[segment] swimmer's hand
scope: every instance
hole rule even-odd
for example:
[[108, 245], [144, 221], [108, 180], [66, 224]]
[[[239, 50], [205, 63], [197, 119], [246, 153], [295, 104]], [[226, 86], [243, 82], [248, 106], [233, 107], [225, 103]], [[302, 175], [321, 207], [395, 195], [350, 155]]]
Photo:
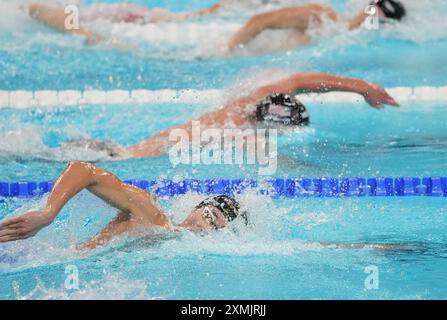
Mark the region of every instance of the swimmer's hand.
[[48, 212], [43, 210], [41, 211], [37, 211], [29, 212], [21, 216], [8, 219], [0, 223], [0, 243], [25, 239], [35, 236], [42, 228], [49, 226], [55, 217]]
[[366, 82], [362, 89], [362, 93], [367, 103], [371, 106], [377, 109], [383, 109], [385, 104], [397, 107], [401, 106], [385, 91], [385, 89], [378, 85]]

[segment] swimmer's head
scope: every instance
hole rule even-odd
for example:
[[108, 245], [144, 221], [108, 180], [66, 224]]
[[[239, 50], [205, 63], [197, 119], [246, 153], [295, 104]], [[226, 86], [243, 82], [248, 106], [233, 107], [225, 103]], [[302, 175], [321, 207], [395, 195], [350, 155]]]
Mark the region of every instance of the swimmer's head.
[[406, 14], [406, 11], [404, 6], [401, 2], [393, 0], [376, 0], [369, 3], [378, 7], [383, 13], [386, 18], [397, 20], [401, 20]]
[[309, 125], [309, 115], [304, 105], [294, 97], [286, 94], [277, 93], [266, 97], [256, 106], [256, 120], [261, 123], [288, 126], [305, 126]]
[[220, 229], [226, 227], [231, 222], [240, 216], [243, 218], [246, 225], [248, 224], [248, 220], [246, 212], [240, 212], [240, 204], [234, 199], [225, 195], [211, 197], [206, 199], [199, 204], [194, 209], [181, 225], [183, 227], [196, 232], [214, 230]]

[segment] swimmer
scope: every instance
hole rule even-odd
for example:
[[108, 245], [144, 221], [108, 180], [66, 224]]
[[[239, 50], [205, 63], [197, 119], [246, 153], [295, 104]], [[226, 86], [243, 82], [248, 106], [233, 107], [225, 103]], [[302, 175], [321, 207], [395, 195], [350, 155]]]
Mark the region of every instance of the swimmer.
[[[307, 73], [298, 73], [273, 83], [258, 88], [244, 96], [233, 99], [220, 106], [215, 110], [198, 117], [195, 121], [199, 121], [202, 128], [228, 128], [229, 123], [234, 128], [243, 129], [257, 127], [273, 127], [277, 129], [298, 128], [308, 126], [310, 122], [310, 117], [304, 105], [293, 96], [299, 93], [308, 93], [312, 92], [323, 93], [333, 91], [355, 92], [361, 95], [369, 105], [377, 109], [384, 109], [384, 103], [398, 108], [398, 104], [381, 86], [362, 80], [333, 75], [309, 72]], [[83, 140], [79, 142], [74, 141], [62, 147], [64, 149], [83, 146], [97, 152], [105, 152], [116, 159], [152, 157], [160, 156], [169, 152], [169, 148], [176, 143], [169, 141], [170, 132], [175, 129], [184, 129], [191, 137], [192, 133], [192, 120], [184, 124], [162, 131], [135, 145], [125, 147], [112, 142], [103, 143], [96, 141]]]
[[209, 198], [199, 203], [182, 223], [175, 225], [169, 218], [157, 205], [155, 199], [149, 192], [125, 183], [111, 173], [92, 164], [78, 161], [72, 161], [55, 183], [54, 187], [48, 198], [45, 208], [41, 210], [27, 213], [19, 217], [9, 219], [0, 224], [0, 242], [6, 242], [29, 238], [35, 235], [43, 228], [50, 225], [70, 199], [85, 189], [120, 211], [110, 224], [90, 240], [80, 246], [81, 249], [92, 249], [109, 241], [115, 236], [135, 232], [143, 229], [158, 228], [173, 231], [188, 230], [194, 232], [201, 232], [219, 229], [223, 228], [237, 218], [243, 219], [246, 224], [248, 220], [246, 213], [240, 211], [240, 206], [235, 199], [222, 195]]
[[[34, 236], [42, 229], [50, 225], [68, 202], [77, 194], [83, 190], [87, 190], [118, 210], [116, 217], [101, 231], [92, 238], [84, 243], [77, 246], [77, 249], [84, 251], [93, 249], [106, 244], [116, 236], [123, 235], [137, 235], [145, 230], [156, 229], [163, 229], [169, 232], [178, 232], [184, 230], [195, 232], [209, 232], [224, 228], [237, 219], [241, 219], [246, 226], [250, 223], [247, 213], [241, 210], [240, 204], [233, 198], [223, 195], [207, 198], [196, 206], [183, 222], [177, 225], [160, 209], [151, 193], [144, 190], [125, 183], [111, 173], [90, 163], [78, 161], [72, 161], [57, 180], [47, 200], [45, 208], [41, 210], [29, 212], [17, 217], [10, 218], [0, 223], [0, 243], [26, 239]], [[410, 250], [412, 248], [389, 244], [337, 244], [321, 242], [321, 246], [337, 249], [372, 249], [381, 251], [402, 250]]]
[[[333, 21], [345, 21], [349, 29], [352, 30], [360, 27], [369, 15], [364, 10], [351, 19], [345, 20], [333, 9], [327, 6], [320, 4], [303, 4], [305, 5], [293, 6], [264, 13], [253, 16], [243, 27], [232, 36], [228, 44], [230, 50], [240, 47], [248, 43], [265, 30], [272, 29], [292, 29], [296, 30], [295, 39], [290, 47], [308, 44], [312, 41], [311, 37], [306, 33], [310, 26], [321, 25], [324, 21], [324, 17]], [[399, 21], [406, 15], [406, 10], [401, 2], [393, 0], [377, 0], [370, 3], [378, 8], [379, 21], [383, 21], [387, 19]]]
[[68, 29], [64, 26], [67, 15], [64, 11], [64, 7], [51, 6], [46, 4], [32, 3], [29, 6], [29, 15], [36, 20], [59, 31], [84, 36], [89, 44], [94, 44], [104, 41], [108, 41], [104, 37], [86, 28], [84, 24], [97, 20], [106, 20], [115, 23], [126, 23], [143, 24], [175, 21], [179, 21], [191, 18], [214, 14], [221, 10], [225, 5], [225, 1], [221, 1], [206, 9], [191, 12], [179, 13], [174, 13], [158, 8], [150, 8], [130, 3], [108, 4], [96, 4], [85, 8], [81, 8], [79, 12], [80, 28], [76, 29]]

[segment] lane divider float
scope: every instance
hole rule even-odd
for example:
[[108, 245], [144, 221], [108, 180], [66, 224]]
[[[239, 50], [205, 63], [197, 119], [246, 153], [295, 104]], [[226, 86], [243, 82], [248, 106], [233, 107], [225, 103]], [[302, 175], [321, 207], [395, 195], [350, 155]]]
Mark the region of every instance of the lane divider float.
[[[128, 90], [117, 89], [108, 91], [100, 90], [41, 90], [35, 91], [21, 90], [5, 91], [0, 90], [0, 108], [7, 108], [22, 109], [38, 107], [62, 107], [82, 105], [143, 104], [154, 103], [208, 103], [218, 101], [224, 98], [224, 91], [216, 89], [202, 90], [187, 89], [183, 90], [148, 90], [144, 89]], [[447, 101], [447, 86], [434, 87], [430, 86], [421, 86], [417, 87], [396, 87], [387, 89], [390, 95], [400, 102], [417, 101]], [[364, 101], [362, 96], [358, 94], [345, 92], [330, 92], [321, 94], [300, 94], [299, 99], [306, 103], [316, 102], [323, 103], [352, 103]]]
[[[447, 197], [447, 177], [400, 177], [396, 178], [388, 177], [366, 178], [327, 178], [274, 178], [261, 181], [253, 179], [223, 179], [219, 178], [202, 180], [198, 179], [187, 179], [179, 181], [167, 180], [153, 181], [145, 180], [126, 180], [125, 182], [151, 192], [160, 197], [173, 197], [183, 195], [191, 192], [200, 194], [209, 195], [221, 194], [232, 195], [240, 194], [248, 189], [255, 190], [258, 194], [278, 198], [328, 197], [391, 197], [416, 196]], [[0, 182], [0, 198], [29, 198], [43, 195], [51, 191], [53, 185], [53, 181], [37, 182], [27, 181], [25, 182]]]

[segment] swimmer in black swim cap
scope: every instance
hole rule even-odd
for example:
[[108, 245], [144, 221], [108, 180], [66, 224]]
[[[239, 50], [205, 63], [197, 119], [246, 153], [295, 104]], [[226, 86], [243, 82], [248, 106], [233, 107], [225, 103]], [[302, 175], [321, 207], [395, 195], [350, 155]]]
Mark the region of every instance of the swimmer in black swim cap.
[[211, 206], [221, 211], [227, 222], [231, 222], [239, 216], [243, 218], [246, 225], [248, 224], [248, 218], [246, 212], [240, 212], [240, 205], [235, 199], [225, 195], [220, 195], [212, 197], [206, 199], [196, 206], [195, 210], [205, 208]]
[[[289, 127], [294, 126], [305, 126], [310, 124], [309, 115], [304, 106], [293, 97], [298, 93], [322, 93], [334, 91], [354, 92], [360, 94], [369, 105], [377, 109], [383, 109], [385, 104], [397, 107], [398, 103], [380, 86], [363, 80], [349, 78], [335, 75], [307, 72], [309, 73], [297, 73], [266, 85], [261, 86], [249, 93], [228, 101], [216, 109], [193, 120], [201, 123], [201, 128], [238, 128], [243, 129], [256, 127], [260, 124]], [[191, 120], [190, 122], [165, 130], [141, 142], [126, 149], [128, 157], [153, 157], [168, 153], [170, 147], [174, 144], [169, 138], [174, 129], [186, 130], [191, 135], [193, 123]]]
[[[84, 190], [88, 190], [111, 206], [118, 210], [118, 214], [105, 228], [88, 241], [75, 247], [80, 250], [92, 250], [99, 246], [104, 246], [116, 236], [138, 236], [147, 235], [147, 231], [160, 235], [182, 231], [198, 232], [212, 232], [224, 228], [241, 216], [246, 226], [248, 223], [247, 214], [241, 211], [240, 204], [234, 199], [225, 195], [220, 195], [208, 198], [196, 206], [183, 222], [177, 225], [159, 208], [153, 195], [147, 191], [125, 183], [111, 173], [99, 167], [89, 163], [78, 161], [72, 161], [57, 180], [51, 192], [43, 209], [29, 212], [17, 216], [0, 219], [0, 243], [21, 240], [35, 236], [38, 232], [52, 223], [65, 206], [75, 195]], [[359, 243], [341, 244], [321, 242], [320, 246], [342, 249], [402, 250], [412, 250], [407, 246], [384, 244], [363, 244]]]
[[159, 229], [171, 232], [186, 230], [193, 232], [207, 232], [225, 228], [239, 217], [243, 219], [244, 224], [248, 226], [248, 220], [246, 212], [241, 212], [241, 207], [237, 200], [226, 195], [219, 195], [208, 198], [199, 203], [180, 224], [174, 223], [168, 215], [157, 205], [154, 196], [148, 191], [128, 184], [122, 181], [110, 172], [90, 163], [79, 161], [72, 161], [56, 181], [43, 209], [26, 213], [18, 217], [11, 218], [0, 223], [0, 243], [28, 238], [34, 236], [42, 229], [50, 225], [68, 202], [77, 194], [86, 189], [119, 211], [116, 217], [100, 232], [87, 242], [81, 245], [78, 249], [92, 249], [100, 245], [104, 245], [115, 236], [127, 234], [137, 234], [142, 230]]
[[385, 17], [391, 19], [400, 20], [406, 15], [406, 11], [405, 8], [401, 2], [392, 0], [378, 0], [370, 2], [370, 5], [376, 5], [381, 11]]
[[327, 74], [307, 72], [294, 74], [272, 83], [262, 86], [248, 93], [243, 93], [219, 106], [214, 110], [184, 124], [164, 130], [132, 146], [123, 146], [109, 142], [103, 146], [98, 141], [90, 142], [82, 141], [78, 143], [73, 142], [62, 148], [69, 148], [73, 146], [79, 147], [84, 146], [91, 151], [93, 146], [102, 152], [108, 152], [110, 156], [116, 159], [150, 157], [160, 156], [168, 153], [170, 147], [176, 143], [169, 138], [174, 129], [184, 130], [191, 136], [193, 121], [198, 121], [203, 129], [207, 127], [239, 129], [255, 128], [260, 125], [289, 127], [306, 126], [310, 124], [309, 115], [305, 107], [293, 97], [299, 93], [323, 93], [333, 91], [353, 92], [361, 95], [369, 105], [377, 109], [383, 109], [385, 104], [398, 107], [398, 103], [380, 86], [363, 80]]
[[258, 122], [278, 124], [288, 126], [309, 126], [309, 115], [304, 105], [295, 98], [286, 94], [276, 93], [263, 99], [256, 107], [256, 118]]
[[[272, 51], [285, 50], [290, 50], [300, 45], [304, 45], [310, 43], [312, 39], [308, 31], [311, 26], [314, 30], [317, 27], [330, 22], [343, 22], [352, 30], [360, 27], [370, 16], [366, 9], [366, 1], [365, 6], [358, 14], [351, 18], [346, 18], [342, 16], [333, 9], [327, 6], [321, 4], [313, 3], [292, 6], [261, 13], [250, 18], [247, 23], [234, 34], [230, 39], [228, 43], [228, 48], [230, 51], [242, 47], [250, 42], [265, 30], [275, 30], [282, 29], [295, 30], [296, 32], [285, 41], [280, 42], [282, 47], [276, 48], [272, 48]], [[402, 3], [394, 0], [378, 0], [370, 3], [378, 7], [380, 16], [400, 21], [405, 16], [406, 11]]]

